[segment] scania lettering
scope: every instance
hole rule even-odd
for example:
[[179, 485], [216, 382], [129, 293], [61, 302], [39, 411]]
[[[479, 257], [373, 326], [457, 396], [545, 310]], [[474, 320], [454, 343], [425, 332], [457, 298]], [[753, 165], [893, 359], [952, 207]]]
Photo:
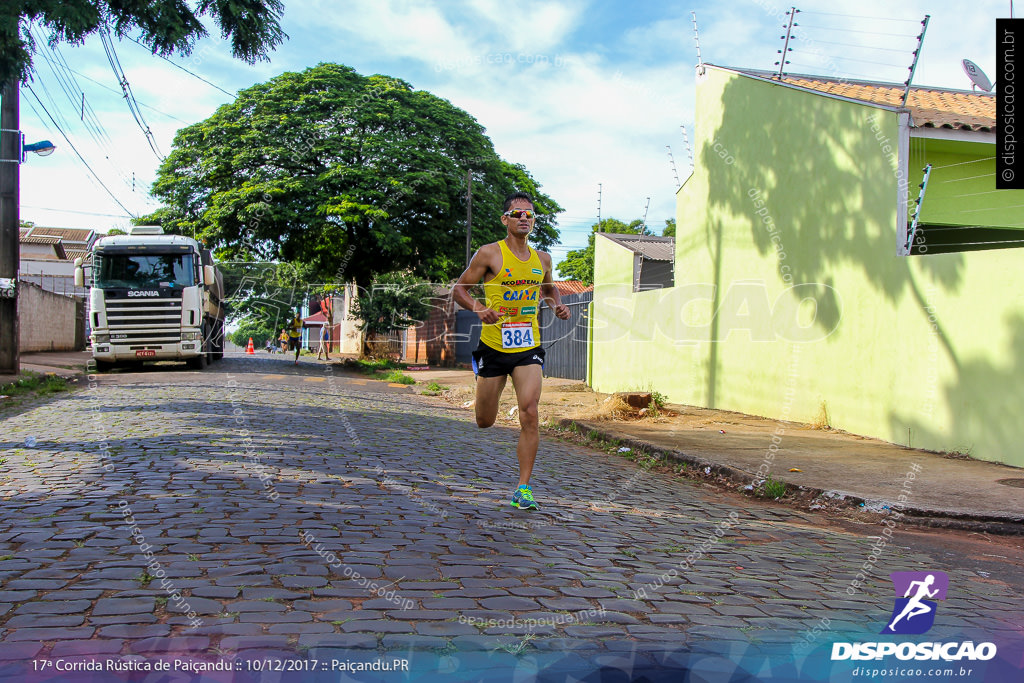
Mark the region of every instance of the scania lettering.
[[97, 241], [86, 265], [82, 259], [76, 260], [75, 281], [80, 287], [86, 284], [85, 267], [91, 267], [89, 302], [90, 339], [97, 369], [104, 370], [121, 363], [169, 360], [186, 361], [193, 369], [203, 369], [210, 361], [222, 358], [224, 338], [223, 280], [208, 250], [204, 250], [196, 240], [179, 235], [164, 235], [160, 226], [133, 226], [129, 234], [105, 237]]

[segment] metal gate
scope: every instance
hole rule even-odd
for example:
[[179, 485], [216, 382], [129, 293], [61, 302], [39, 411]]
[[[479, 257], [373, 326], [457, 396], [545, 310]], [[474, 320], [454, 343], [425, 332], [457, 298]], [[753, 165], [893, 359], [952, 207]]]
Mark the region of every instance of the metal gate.
[[561, 296], [561, 302], [570, 308], [570, 317], [566, 320], [560, 320], [554, 314], [553, 310], [546, 306], [542, 307], [539, 317], [541, 336], [546, 353], [544, 368], [545, 376], [585, 381], [587, 377], [588, 345], [588, 307], [593, 298], [593, 291]]
[[[561, 301], [570, 308], [570, 318], [561, 321], [547, 305], [541, 307], [538, 321], [542, 343], [546, 353], [544, 367], [545, 376], [586, 381], [588, 350], [587, 344], [588, 324], [587, 316], [588, 306], [593, 298], [593, 291], [562, 296]], [[456, 363], [471, 364], [471, 355], [479, 343], [481, 324], [477, 315], [471, 311], [461, 310], [456, 312]]]

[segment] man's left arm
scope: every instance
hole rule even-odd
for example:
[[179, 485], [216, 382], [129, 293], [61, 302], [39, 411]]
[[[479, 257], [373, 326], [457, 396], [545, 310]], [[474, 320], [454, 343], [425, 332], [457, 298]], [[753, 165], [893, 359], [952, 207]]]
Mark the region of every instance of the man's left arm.
[[543, 252], [538, 252], [542, 262], [544, 273], [541, 286], [542, 300], [546, 302], [554, 310], [556, 317], [564, 320], [570, 318], [570, 312], [568, 307], [561, 302], [560, 295], [553, 282], [552, 275], [552, 262], [550, 254]]

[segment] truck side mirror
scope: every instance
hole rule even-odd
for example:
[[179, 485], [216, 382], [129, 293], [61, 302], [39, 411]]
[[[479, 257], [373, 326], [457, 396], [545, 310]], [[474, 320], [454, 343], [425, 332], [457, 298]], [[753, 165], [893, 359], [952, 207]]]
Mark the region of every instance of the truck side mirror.
[[85, 286], [84, 282], [83, 259], [80, 257], [75, 259], [74, 264], [74, 283], [76, 287], [83, 287]]
[[214, 285], [216, 280], [214, 267], [210, 265], [203, 265], [203, 277], [204, 285], [210, 286]]

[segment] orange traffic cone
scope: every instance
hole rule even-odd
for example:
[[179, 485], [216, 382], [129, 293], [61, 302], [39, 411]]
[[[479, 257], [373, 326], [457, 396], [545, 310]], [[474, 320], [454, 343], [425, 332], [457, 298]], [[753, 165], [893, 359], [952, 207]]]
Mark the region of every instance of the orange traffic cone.
[[250, 336], [248, 343], [245, 353], [251, 355], [255, 355], [253, 340]]

